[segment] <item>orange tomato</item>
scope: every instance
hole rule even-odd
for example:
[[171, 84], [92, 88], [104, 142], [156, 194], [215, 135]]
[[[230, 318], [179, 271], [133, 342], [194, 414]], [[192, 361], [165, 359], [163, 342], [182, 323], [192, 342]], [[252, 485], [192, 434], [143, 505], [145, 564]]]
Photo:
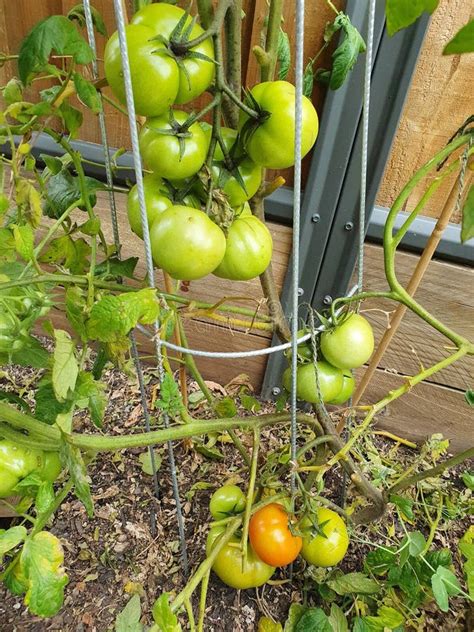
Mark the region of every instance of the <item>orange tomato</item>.
[[287, 511], [280, 505], [276, 503], [272, 503], [259, 510], [252, 516], [249, 526], [249, 538], [252, 546], [256, 554], [267, 564], [274, 566], [286, 566], [296, 559], [302, 547], [302, 538], [292, 534], [289, 528], [289, 517]]

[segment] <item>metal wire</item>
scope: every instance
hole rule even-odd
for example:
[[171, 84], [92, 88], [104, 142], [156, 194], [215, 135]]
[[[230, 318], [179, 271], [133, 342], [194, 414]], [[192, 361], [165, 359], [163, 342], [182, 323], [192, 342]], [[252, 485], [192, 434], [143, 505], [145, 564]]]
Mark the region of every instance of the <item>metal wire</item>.
[[[149, 286], [155, 288], [154, 271], [144, 190], [141, 158], [139, 150], [139, 143], [130, 67], [126, 37], [125, 20], [122, 0], [114, 0], [114, 7], [121, 55], [123, 76], [128, 114], [137, 189], [145, 253], [148, 282]], [[177, 519], [184, 573], [188, 574], [188, 565], [187, 550], [184, 529], [184, 523], [172, 442], [168, 440], [167, 444], [174, 499], [176, 504]], [[155, 347], [159, 380], [161, 384], [165, 375], [159, 340], [159, 322], [157, 321], [154, 328], [155, 332]], [[169, 416], [164, 412], [163, 419], [165, 427], [169, 426]]]
[[[99, 112], [99, 123], [102, 142], [104, 151], [106, 178], [107, 182], [114, 242], [118, 259], [120, 256], [120, 238], [117, 214], [110, 154], [106, 128], [102, 94], [98, 92], [102, 107]], [[151, 431], [150, 418], [143, 375], [135, 339], [133, 333], [130, 334], [132, 356], [135, 366], [140, 391], [140, 395], [146, 430]], [[83, 0], [84, 11], [88, 40], [94, 54], [94, 58], [92, 62], [92, 71], [94, 79], [98, 79], [97, 50], [90, 0]], [[153, 446], [149, 446], [149, 451], [155, 497], [159, 497], [159, 489], [155, 455]], [[152, 507], [150, 514], [151, 535], [156, 536], [156, 514], [155, 507]]]
[[[293, 229], [292, 268], [292, 313], [291, 332], [292, 336], [291, 343], [292, 354], [291, 359], [291, 397], [290, 406], [291, 414], [290, 437], [290, 449], [292, 463], [296, 463], [297, 419], [297, 362], [299, 291], [299, 255], [300, 233], [301, 189], [301, 158], [302, 110], [303, 80], [304, 27], [304, 12], [305, 4], [304, 0], [297, 0], [295, 15], [296, 29], [295, 36], [296, 40], [295, 49], [295, 145], [294, 156], [295, 160], [293, 198]], [[296, 490], [296, 477], [293, 471], [291, 477], [291, 489], [293, 495]]]

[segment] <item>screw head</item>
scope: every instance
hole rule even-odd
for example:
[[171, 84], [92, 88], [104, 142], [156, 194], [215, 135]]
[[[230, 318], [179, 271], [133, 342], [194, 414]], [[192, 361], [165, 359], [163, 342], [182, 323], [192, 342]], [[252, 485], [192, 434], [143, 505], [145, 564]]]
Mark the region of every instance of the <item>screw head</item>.
[[350, 231], [353, 230], [354, 226], [353, 222], [351, 221], [349, 221], [345, 223], [344, 228], [346, 231]]
[[331, 296], [330, 295], [326, 295], [323, 299], [323, 303], [326, 305], [331, 305], [331, 304], [333, 300]]
[[320, 214], [316, 213], [311, 216], [311, 221], [314, 223], [318, 223], [320, 220]]
[[300, 287], [298, 289], [298, 296], [303, 296], [304, 294], [304, 289]]
[[272, 395], [276, 396], [280, 395], [281, 391], [282, 390], [278, 387], [273, 387], [272, 390]]

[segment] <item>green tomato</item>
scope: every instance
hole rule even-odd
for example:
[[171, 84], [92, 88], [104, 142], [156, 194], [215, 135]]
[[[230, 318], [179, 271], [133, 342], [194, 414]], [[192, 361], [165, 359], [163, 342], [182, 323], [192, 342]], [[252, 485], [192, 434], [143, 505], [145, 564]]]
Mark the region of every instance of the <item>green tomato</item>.
[[303, 544], [301, 554], [304, 559], [310, 564], [321, 567], [328, 567], [337, 565], [343, 558], [347, 551], [349, 543], [349, 538], [344, 520], [335, 512], [325, 507], [320, 507], [317, 511], [317, 522], [323, 534], [319, 533], [315, 536], [311, 535], [312, 525], [311, 521], [307, 516], [303, 519], [300, 525], [303, 535]]
[[[267, 168], [278, 169], [286, 168], [294, 165], [295, 136], [295, 89], [293, 85], [285, 81], [272, 81], [258, 84], [251, 89], [251, 94], [262, 111], [261, 122], [247, 133], [244, 129], [243, 140], [244, 148], [253, 161]], [[318, 130], [318, 117], [315, 109], [310, 100], [303, 96], [302, 123], [302, 140], [301, 151], [302, 157], [308, 153], [316, 141]], [[249, 119], [247, 114], [240, 112], [239, 130], [240, 132]], [[248, 99], [248, 105], [253, 106]]]
[[[157, 216], [172, 205], [172, 202], [166, 194], [166, 188], [162, 178], [154, 174], [147, 174], [143, 180], [145, 202], [149, 228]], [[127, 211], [129, 223], [132, 230], [138, 236], [143, 239], [143, 233], [137, 185], [134, 185], [129, 193], [127, 201]]]
[[11, 441], [4, 439], [0, 441], [0, 498], [8, 497], [13, 494], [13, 489], [19, 481], [41, 465], [42, 451], [29, 449], [20, 447]]
[[346, 368], [343, 372], [343, 385], [341, 390], [337, 397], [327, 403], [334, 405], [341, 405], [347, 402], [352, 395], [355, 389], [355, 381], [351, 371]]
[[[238, 135], [238, 131], [227, 127], [221, 127], [220, 130], [221, 137], [227, 152], [229, 153], [236, 140]], [[205, 134], [207, 141], [207, 148], [209, 148], [212, 132], [212, 125], [206, 122], [199, 122]], [[221, 162], [225, 159], [221, 146], [217, 142], [214, 153], [213, 160], [217, 162]]]
[[339, 325], [332, 329], [326, 331], [321, 334], [321, 349], [325, 359], [333, 365], [342, 369], [358, 368], [368, 361], [374, 349], [374, 337], [372, 328], [368, 321], [362, 316], [356, 313], [352, 313]]
[[173, 278], [183, 280], [192, 280], [201, 278], [212, 272], [221, 262], [225, 254], [226, 242], [224, 233], [203, 211], [184, 206], [172, 206], [163, 212], [154, 222], [150, 230], [150, 234], [153, 258], [156, 265], [170, 274]]
[[[341, 390], [343, 385], [343, 375], [341, 370], [324, 361], [318, 361], [317, 364], [319, 379], [319, 384], [323, 403], [327, 403], [337, 397]], [[313, 363], [307, 363], [299, 366], [297, 370], [297, 398], [312, 403], [319, 403], [318, 393], [315, 368]], [[283, 385], [289, 392], [291, 389], [291, 369], [289, 366], [283, 374]]]
[[39, 474], [42, 480], [51, 482], [55, 481], [61, 472], [63, 468], [59, 457], [59, 453], [50, 451], [46, 451], [42, 453], [41, 462], [41, 466], [39, 470]]
[[[168, 56], [164, 45], [157, 40], [153, 40], [155, 33], [152, 29], [142, 25], [131, 24], [126, 27], [126, 35], [136, 113], [143, 116], [158, 116], [167, 110], [175, 101], [178, 93], [180, 80], [178, 67], [175, 60]], [[109, 39], [105, 48], [104, 59], [104, 69], [107, 80], [114, 94], [120, 102], [126, 104], [126, 99], [118, 34], [116, 31]]]
[[217, 187], [221, 188], [228, 197], [229, 203], [233, 208], [241, 205], [256, 193], [261, 183], [262, 177], [262, 171], [261, 167], [253, 162], [250, 158], [247, 157], [238, 162], [237, 170], [239, 172], [245, 188], [243, 188], [241, 184], [232, 174], [232, 172], [228, 171], [223, 163], [214, 163], [212, 169], [213, 179]]
[[247, 200], [246, 202], [234, 209], [235, 213], [235, 218], [239, 217], [237, 218], [249, 217], [253, 216], [253, 215], [249, 204]]
[[264, 223], [254, 216], [245, 216], [235, 218], [229, 229], [226, 241], [226, 251], [223, 259], [213, 273], [219, 277], [234, 280], [247, 280], [255, 278], [264, 272], [271, 261], [273, 244], [270, 232]]
[[[238, 546], [241, 539], [234, 535], [228, 542], [219, 552], [212, 566], [213, 570], [224, 583], [236, 589], [247, 589], [261, 586], [267, 582], [275, 572], [275, 568], [265, 563], [257, 556], [249, 541], [247, 550], [246, 571], [242, 571], [242, 554]], [[225, 532], [225, 527], [214, 527], [209, 532], [206, 545], [206, 550], [208, 557], [219, 537]]]
[[[152, 32], [154, 37], [164, 38], [165, 43], [160, 46], [166, 46], [167, 54], [177, 67], [179, 75], [179, 87], [174, 103], [181, 104], [189, 102], [203, 93], [213, 82], [215, 71], [213, 42], [210, 37], [194, 47], [188, 52], [179, 47], [179, 43], [170, 42], [171, 35], [178, 23], [185, 15], [185, 10], [167, 3], [162, 2], [149, 4], [141, 9], [133, 16], [131, 23], [149, 28]], [[198, 37], [204, 32], [200, 25], [194, 24], [189, 34], [189, 41]], [[192, 24], [193, 17], [188, 16], [184, 24], [184, 30]], [[161, 88], [161, 84], [155, 84], [154, 89], [159, 92]], [[210, 59], [210, 61], [199, 57], [204, 56]], [[155, 49], [159, 47], [155, 44]], [[198, 56], [193, 56], [194, 52]]]
[[235, 485], [224, 485], [215, 491], [211, 497], [210, 502], [210, 512], [214, 520], [221, 520], [230, 516], [241, 513], [245, 509], [246, 501], [246, 497], [240, 488]]
[[[148, 119], [142, 128], [139, 138], [140, 149], [145, 165], [159, 176], [173, 180], [181, 180], [189, 177], [197, 173], [204, 163], [206, 156], [206, 137], [198, 122], [193, 123], [188, 130], [189, 135], [183, 138], [183, 151], [181, 151], [178, 138], [173, 132], [169, 116], [165, 115]], [[178, 125], [183, 125], [188, 118], [188, 114], [182, 111], [174, 110], [173, 115]], [[157, 130], [170, 130], [170, 135]]]

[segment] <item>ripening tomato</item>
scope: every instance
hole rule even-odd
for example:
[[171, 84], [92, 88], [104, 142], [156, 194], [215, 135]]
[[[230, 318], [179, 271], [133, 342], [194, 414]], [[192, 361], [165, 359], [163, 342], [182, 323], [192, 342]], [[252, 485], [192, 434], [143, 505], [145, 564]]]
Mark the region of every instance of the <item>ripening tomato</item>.
[[[143, 180], [146, 209], [149, 228], [151, 226], [156, 217], [172, 205], [172, 202], [166, 193], [166, 188], [162, 178], [154, 174], [146, 174]], [[129, 192], [127, 202], [127, 213], [130, 226], [133, 232], [141, 238], [143, 238], [143, 231], [142, 227], [137, 185], [134, 185]]]
[[254, 216], [236, 217], [230, 227], [226, 240], [226, 251], [223, 259], [213, 273], [219, 277], [234, 280], [247, 280], [257, 277], [265, 271], [271, 260], [273, 243], [271, 235], [266, 225]]
[[347, 402], [352, 395], [355, 389], [355, 381], [351, 371], [346, 368], [343, 372], [343, 385], [337, 397], [327, 403], [334, 405], [341, 405]]
[[[337, 397], [341, 390], [343, 385], [343, 375], [341, 370], [324, 361], [318, 361], [317, 364], [319, 379], [319, 385], [323, 402], [327, 403]], [[316, 374], [313, 362], [300, 365], [297, 369], [297, 398], [312, 403], [318, 403], [319, 401], [316, 379]], [[290, 367], [283, 373], [283, 385], [289, 392], [291, 389], [291, 369]]]
[[[181, 180], [189, 177], [197, 173], [204, 163], [206, 156], [207, 144], [205, 135], [198, 122], [193, 123], [187, 131], [185, 136], [179, 139], [173, 130], [173, 126], [178, 127], [184, 125], [188, 118], [188, 113], [173, 109], [172, 114], [174, 120], [173, 122], [168, 114], [148, 119], [142, 128], [139, 137], [140, 151], [146, 166], [159, 176], [173, 180]], [[170, 129], [169, 134], [163, 132]]]
[[271, 503], [258, 510], [251, 518], [249, 525], [249, 539], [256, 554], [266, 563], [272, 566], [286, 566], [296, 559], [302, 547], [302, 541], [301, 537], [293, 535], [289, 528], [289, 516], [286, 510], [280, 505], [276, 503]]
[[[240, 540], [237, 536], [233, 536], [230, 540], [219, 552], [212, 566], [213, 570], [224, 583], [236, 589], [247, 589], [261, 586], [267, 582], [275, 572], [275, 568], [267, 564], [259, 558], [253, 549], [250, 542], [247, 548], [246, 569], [244, 572], [243, 567], [242, 553], [239, 547]], [[214, 527], [209, 532], [206, 545], [206, 553], [209, 556], [218, 540], [225, 531], [225, 527]]]
[[246, 498], [243, 492], [238, 486], [229, 484], [218, 488], [213, 494], [210, 500], [210, 512], [214, 520], [221, 520], [230, 516], [241, 513], [245, 508], [246, 502]]
[[221, 262], [225, 254], [226, 242], [224, 233], [203, 211], [184, 206], [171, 206], [156, 218], [150, 230], [150, 236], [154, 263], [170, 274], [173, 278], [183, 280], [192, 280], [201, 278], [212, 272]]
[[[163, 113], [175, 102], [180, 85], [179, 70], [175, 61], [167, 55], [165, 45], [154, 39], [155, 35], [154, 30], [142, 25], [131, 24], [126, 27], [126, 35], [135, 107], [137, 114], [144, 116], [157, 116]], [[104, 69], [107, 80], [114, 94], [120, 102], [126, 104], [126, 99], [118, 34], [116, 31], [108, 40], [104, 54]]]
[[313, 523], [309, 517], [305, 517], [302, 521], [300, 525], [301, 530], [304, 535], [303, 540], [303, 544], [301, 553], [303, 558], [309, 563], [321, 567], [327, 567], [337, 565], [343, 558], [347, 551], [349, 543], [349, 538], [344, 520], [335, 512], [328, 508], [324, 507], [320, 507], [317, 511], [317, 523], [321, 532], [314, 536], [312, 532], [314, 529]]
[[332, 329], [325, 331], [321, 334], [321, 349], [325, 359], [333, 365], [342, 369], [358, 368], [367, 362], [372, 354], [374, 347], [374, 337], [372, 328], [368, 321], [362, 316], [356, 313], [352, 313], [343, 320], [341, 324]]
[[[179, 73], [179, 87], [175, 102], [179, 104], [187, 103], [202, 94], [213, 82], [215, 72], [214, 53], [212, 38], [210, 37], [188, 51], [170, 41], [172, 32], [185, 15], [185, 10], [164, 2], [149, 4], [135, 13], [131, 21], [132, 24], [142, 25], [151, 29], [154, 38], [159, 37], [166, 47], [167, 53], [177, 66]], [[204, 31], [200, 25], [194, 24], [189, 34], [189, 41], [202, 35]], [[192, 24], [193, 17], [189, 16], [183, 23], [183, 32]], [[162, 89], [160, 84], [155, 84], [154, 89], [158, 91]], [[155, 46], [160, 40], [154, 40]]]
[[[250, 92], [261, 110], [261, 121], [254, 126], [248, 127], [249, 116], [242, 112], [240, 113], [239, 130], [242, 134], [244, 148], [254, 162], [268, 168], [278, 169], [294, 166], [295, 137], [295, 86], [285, 81], [274, 81], [257, 84]], [[306, 155], [315, 143], [318, 132], [318, 118], [315, 108], [309, 99], [303, 96], [301, 149], [302, 156]], [[252, 108], [252, 103], [247, 98], [247, 104]]]

